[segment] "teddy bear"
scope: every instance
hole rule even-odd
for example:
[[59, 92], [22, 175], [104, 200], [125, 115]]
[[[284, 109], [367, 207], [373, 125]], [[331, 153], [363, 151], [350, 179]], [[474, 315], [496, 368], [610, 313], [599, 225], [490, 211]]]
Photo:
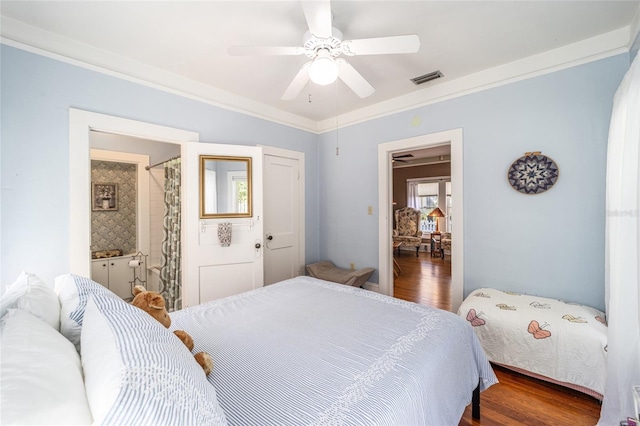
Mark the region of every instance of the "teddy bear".
[[[171, 326], [171, 319], [165, 307], [165, 300], [161, 294], [153, 291], [147, 291], [142, 285], [135, 285], [133, 292], [134, 297], [131, 304], [145, 311], [167, 328]], [[205, 352], [199, 352], [194, 355], [195, 359], [207, 375], [212, 371], [213, 365], [213, 361], [210, 355]], [[186, 332], [182, 330], [177, 330], [173, 332], [185, 345], [191, 352], [194, 347], [194, 343], [192, 337]]]

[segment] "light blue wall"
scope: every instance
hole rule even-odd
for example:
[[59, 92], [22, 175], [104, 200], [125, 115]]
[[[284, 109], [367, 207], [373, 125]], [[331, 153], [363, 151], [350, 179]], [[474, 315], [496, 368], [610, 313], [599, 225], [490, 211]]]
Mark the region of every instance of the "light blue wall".
[[311, 261], [318, 258], [319, 236], [317, 199], [318, 183], [317, 135], [202, 103], [6, 46], [0, 44], [1, 84], [1, 133], [0, 157], [1, 171], [1, 272], [2, 286], [10, 284], [22, 269], [33, 272], [51, 283], [56, 275], [68, 272], [69, 266], [69, 177], [68, 124], [70, 107], [198, 132], [202, 141], [214, 141], [219, 143], [252, 145], [261, 144], [304, 152], [306, 161], [306, 213], [306, 258]]
[[[604, 287], [604, 187], [607, 135], [613, 95], [630, 62], [626, 54], [344, 128], [337, 133], [340, 156], [335, 156], [336, 132], [315, 135], [163, 92], [2, 45], [1, 50], [1, 196], [1, 283], [10, 283], [22, 268], [49, 279], [68, 270], [68, 226], [68, 111], [70, 107], [200, 132], [200, 140], [236, 144], [263, 144], [305, 152], [306, 162], [306, 261], [332, 259], [342, 267], [353, 261], [357, 267], [378, 267], [378, 231], [377, 144], [455, 128], [464, 129], [465, 295], [478, 287], [488, 286], [574, 300], [602, 308]], [[539, 150], [554, 159], [560, 167], [560, 178], [556, 186], [542, 195], [525, 196], [508, 187], [505, 171], [514, 159], [531, 150]], [[423, 121], [417, 128], [410, 123], [416, 115]], [[374, 206], [374, 215], [367, 215], [367, 206]]]
[[[604, 305], [604, 246], [605, 172], [608, 131], [613, 95], [629, 65], [629, 54], [623, 54], [610, 58], [359, 124], [337, 131], [341, 155], [335, 156], [335, 131], [319, 136], [320, 174], [320, 255], [344, 266], [353, 261], [357, 267], [378, 267], [378, 235], [377, 144], [455, 128], [463, 128], [465, 248], [464, 295], [483, 285], [581, 302], [603, 309]], [[550, 191], [537, 195], [524, 195], [509, 187], [506, 176], [510, 163], [528, 151], [539, 151], [555, 160], [561, 170], [558, 182]], [[423, 123], [417, 128], [410, 123], [416, 115]], [[367, 216], [367, 205], [376, 207], [374, 216]]]
[[637, 55], [639, 50], [640, 50], [640, 31], [636, 36], [634, 41], [631, 46], [630, 51], [630, 63], [634, 60]]

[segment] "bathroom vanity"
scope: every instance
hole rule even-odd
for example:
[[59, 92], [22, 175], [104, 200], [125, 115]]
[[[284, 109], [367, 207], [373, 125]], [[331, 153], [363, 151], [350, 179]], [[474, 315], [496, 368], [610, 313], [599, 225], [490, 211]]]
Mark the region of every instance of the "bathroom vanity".
[[[135, 279], [134, 272], [136, 268], [129, 267], [129, 263], [132, 259], [131, 255], [121, 256], [97, 259], [92, 260], [91, 265], [91, 276], [93, 280], [106, 287], [123, 299], [128, 300], [132, 299], [132, 283]], [[142, 270], [147, 267], [142, 259], [139, 268]]]

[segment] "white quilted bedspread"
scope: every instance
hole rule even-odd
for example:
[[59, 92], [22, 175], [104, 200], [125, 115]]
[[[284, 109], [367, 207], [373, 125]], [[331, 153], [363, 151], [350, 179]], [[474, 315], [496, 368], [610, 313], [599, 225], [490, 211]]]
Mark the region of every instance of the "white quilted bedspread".
[[602, 395], [604, 389], [606, 360], [607, 328], [604, 313], [594, 308], [553, 299], [539, 297], [487, 288], [482, 288], [472, 292], [460, 306], [458, 314], [465, 319], [473, 326], [490, 361], [522, 369], [563, 382], [587, 388]]

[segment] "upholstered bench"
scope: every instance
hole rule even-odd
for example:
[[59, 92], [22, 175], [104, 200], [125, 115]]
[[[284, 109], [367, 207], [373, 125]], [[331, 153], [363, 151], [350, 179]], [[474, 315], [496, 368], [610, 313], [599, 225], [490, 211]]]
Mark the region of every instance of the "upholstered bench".
[[305, 266], [310, 276], [328, 281], [359, 287], [362, 287], [375, 270], [374, 268], [365, 268], [357, 270], [353, 270], [337, 267], [330, 261], [322, 261]]

